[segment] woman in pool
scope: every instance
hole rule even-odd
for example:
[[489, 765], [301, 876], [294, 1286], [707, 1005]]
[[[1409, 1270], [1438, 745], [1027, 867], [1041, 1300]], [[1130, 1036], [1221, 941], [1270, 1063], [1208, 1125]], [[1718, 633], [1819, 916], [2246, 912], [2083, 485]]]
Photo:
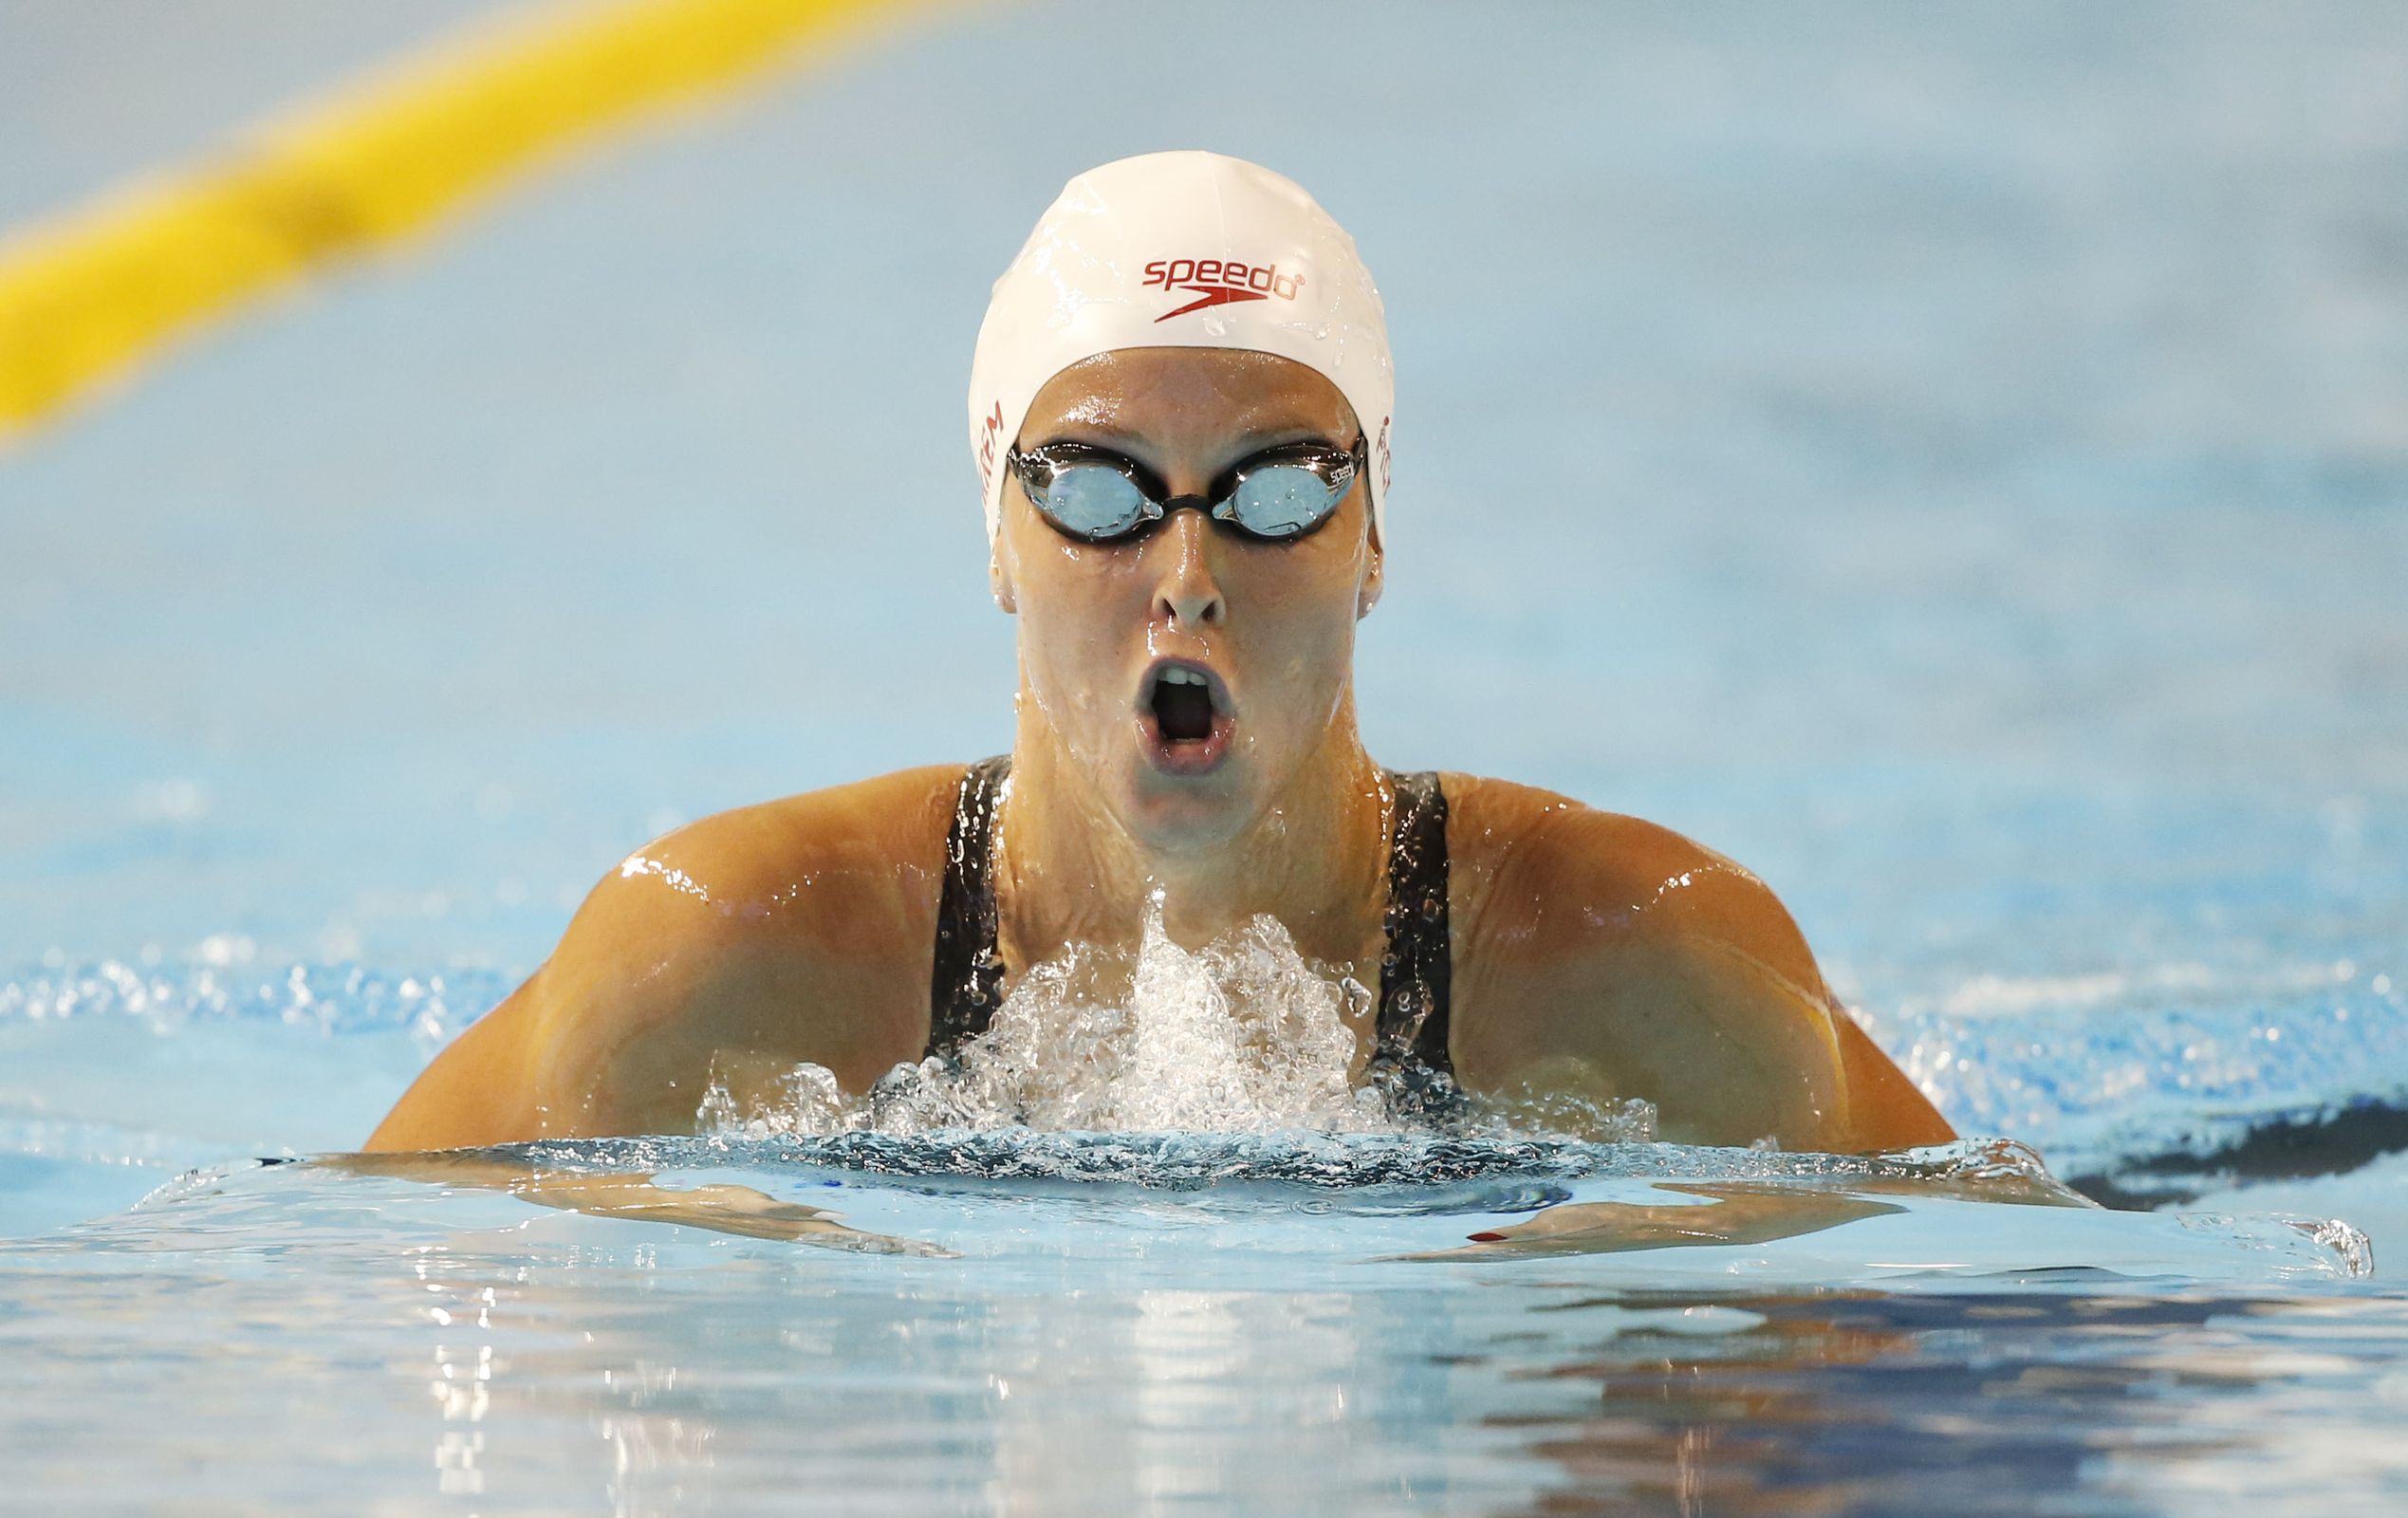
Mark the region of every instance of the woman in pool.
[[1361, 1070], [1451, 1078], [1470, 1092], [1647, 1099], [1669, 1140], [1863, 1152], [1946, 1140], [1949, 1125], [1834, 1002], [1792, 921], [1764, 884], [1731, 861], [1662, 828], [1503, 780], [1385, 773], [1361, 748], [1351, 696], [1354, 627], [1380, 594], [1393, 386], [1380, 304], [1350, 240], [1301, 189], [1263, 168], [1205, 153], [1166, 153], [1109, 163], [1071, 182], [996, 287], [972, 365], [970, 433], [984, 489], [995, 601], [1016, 619], [1021, 681], [1009, 759], [916, 769], [714, 816], [645, 846], [598, 885], [544, 967], [434, 1062], [371, 1138], [370, 1149], [426, 1150], [553, 1137], [690, 1131], [714, 1081], [741, 1106], [775, 1101], [780, 1077], [808, 1062], [858, 1093], [896, 1065], [958, 1050], [1025, 971], [1084, 943], [1124, 965], [1156, 892], [1170, 939], [1196, 947], [1270, 914], [1308, 960], [1380, 991], [1356, 1021]]

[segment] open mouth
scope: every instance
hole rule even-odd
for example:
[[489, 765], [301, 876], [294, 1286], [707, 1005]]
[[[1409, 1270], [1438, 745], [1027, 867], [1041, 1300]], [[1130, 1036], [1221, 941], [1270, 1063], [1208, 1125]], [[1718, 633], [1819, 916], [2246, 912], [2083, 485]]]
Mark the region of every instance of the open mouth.
[[1186, 668], [1175, 667], [1165, 670], [1157, 680], [1151, 702], [1158, 725], [1165, 738], [1174, 742], [1200, 741], [1209, 737], [1214, 712], [1209, 686], [1201, 676]]
[[1149, 669], [1142, 687], [1139, 720], [1156, 767], [1171, 773], [1198, 774], [1215, 768], [1227, 751], [1234, 719], [1224, 688], [1208, 668], [1189, 661], [1162, 660]]

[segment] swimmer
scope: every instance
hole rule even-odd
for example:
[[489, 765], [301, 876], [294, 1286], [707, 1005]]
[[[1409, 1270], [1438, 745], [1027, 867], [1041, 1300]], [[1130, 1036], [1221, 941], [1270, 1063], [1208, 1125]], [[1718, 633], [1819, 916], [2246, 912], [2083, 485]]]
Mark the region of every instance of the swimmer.
[[985, 506], [993, 600], [1015, 620], [1020, 679], [1010, 753], [983, 763], [922, 768], [720, 814], [645, 844], [592, 891], [546, 963], [435, 1059], [368, 1140], [370, 1150], [433, 1150], [552, 1138], [695, 1131], [707, 1091], [752, 1111], [777, 1102], [787, 1072], [814, 1064], [858, 1094], [895, 1067], [966, 1047], [1028, 972], [1084, 946], [1093, 964], [1128, 966], [1152, 900], [1172, 941], [1195, 949], [1269, 914], [1308, 961], [1368, 990], [1352, 1020], [1359, 1079], [1509, 1098], [1645, 1099], [1666, 1140], [1863, 1153], [1950, 1140], [1948, 1122], [1837, 1005], [1793, 921], [1765, 884], [1732, 861], [1664, 828], [1502, 779], [1383, 770], [1359, 739], [1352, 681], [1355, 628], [1380, 599], [1388, 524], [1394, 383], [1380, 302], [1350, 238], [1295, 184], [1258, 166], [1203, 152], [1124, 158], [1071, 180], [996, 286], [974, 352], [967, 417]]

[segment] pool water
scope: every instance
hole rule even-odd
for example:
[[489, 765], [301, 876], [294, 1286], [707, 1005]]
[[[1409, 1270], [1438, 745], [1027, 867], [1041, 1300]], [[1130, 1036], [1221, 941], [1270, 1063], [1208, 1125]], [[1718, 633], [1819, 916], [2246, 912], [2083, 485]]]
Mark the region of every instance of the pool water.
[[[1163, 38], [1102, 2], [956, 9], [557, 171], [429, 243], [250, 315], [0, 460], [0, 1451], [41, 1509], [933, 1511], [2384, 1511], [2408, 1490], [2408, 620], [2399, 610], [2408, 550], [2408, 32], [2396, 9], [1537, 7], [1506, 19], [1434, 0], [1316, 7], [1340, 68], [1275, 6], [1216, 7], [1215, 35], [1250, 40], [1241, 91], [1135, 89]], [[990, 606], [958, 395], [985, 287], [1064, 177], [1119, 153], [1200, 143], [1260, 158], [1311, 185], [1360, 240], [1389, 301], [1402, 387], [1387, 595], [1362, 627], [1361, 708], [1382, 762], [1508, 775], [1668, 823], [1750, 864], [1788, 901], [1842, 995], [1965, 1133], [2015, 1138], [2118, 1212], [1996, 1200], [1983, 1145], [1881, 1173], [1801, 1156], [1504, 1144], [1439, 1152], [1390, 1135], [706, 1140], [547, 1148], [515, 1160], [748, 1187], [931, 1253], [821, 1247], [539, 1208], [486, 1188], [280, 1162], [354, 1146], [431, 1055], [540, 960], [587, 885], [654, 832], [720, 807], [1008, 742], [1011, 624]], [[297, 0], [160, 7], [140, 38], [67, 9], [0, 17], [0, 206], [12, 218], [85, 192], [483, 6], [340, 24]], [[1738, 1207], [1820, 1226], [1666, 1245], [1660, 1209]], [[1657, 1223], [1533, 1239], [1545, 1208]], [[997, 106], [995, 81], [1066, 82], [1047, 108]]]
[[[775, 1145], [695, 1140], [556, 1144], [520, 1153], [531, 1165], [657, 1175], [665, 1185], [742, 1184], [839, 1213], [857, 1231], [941, 1248], [941, 1255], [814, 1248], [537, 1209], [485, 1190], [340, 1175], [309, 1163], [220, 1168], [186, 1176], [136, 1209], [0, 1249], [17, 1383], [4, 1417], [18, 1480], [108, 1506], [157, 1501], [171, 1472], [177, 1502], [307, 1510], [327, 1498], [492, 1511], [740, 1509], [798, 1502], [843, 1511], [1589, 1510], [2139, 1511], [2261, 1497], [2281, 1509], [2361, 1499], [2408, 1477], [2394, 1437], [2408, 1379], [2408, 1301], [2352, 1282], [2344, 1250], [2284, 1224], [1955, 1199], [1930, 1175], [1906, 1187], [1822, 1160], [1606, 1146], [1056, 1136]], [[1853, 1202], [1784, 1241], [1591, 1252], [1565, 1234], [1552, 1250], [1486, 1259], [1466, 1235], [1513, 1227], [1547, 1205], [1721, 1208], [1750, 1193]]]

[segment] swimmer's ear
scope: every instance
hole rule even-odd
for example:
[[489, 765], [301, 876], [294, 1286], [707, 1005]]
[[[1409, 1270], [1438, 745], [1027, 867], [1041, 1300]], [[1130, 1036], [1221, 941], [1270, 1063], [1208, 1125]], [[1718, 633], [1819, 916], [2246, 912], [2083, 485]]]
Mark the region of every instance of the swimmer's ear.
[[[1005, 562], [1009, 550], [1008, 536], [999, 519], [991, 533], [989, 578], [991, 597], [998, 607], [1008, 615], [1016, 615], [1017, 609], [1013, 568]], [[1012, 511], [1014, 498], [1018, 493], [1016, 481], [1007, 472], [1005, 487], [998, 503], [1000, 516], [1008, 516]]]
[[1376, 530], [1369, 535], [1366, 546], [1369, 557], [1367, 568], [1359, 591], [1357, 615], [1359, 620], [1366, 616], [1379, 601], [1383, 587], [1383, 558]]
[[1003, 562], [1003, 546], [999, 541], [991, 551], [990, 569], [991, 594], [1000, 609], [1010, 615], [1016, 615], [1016, 592], [1010, 573]]

